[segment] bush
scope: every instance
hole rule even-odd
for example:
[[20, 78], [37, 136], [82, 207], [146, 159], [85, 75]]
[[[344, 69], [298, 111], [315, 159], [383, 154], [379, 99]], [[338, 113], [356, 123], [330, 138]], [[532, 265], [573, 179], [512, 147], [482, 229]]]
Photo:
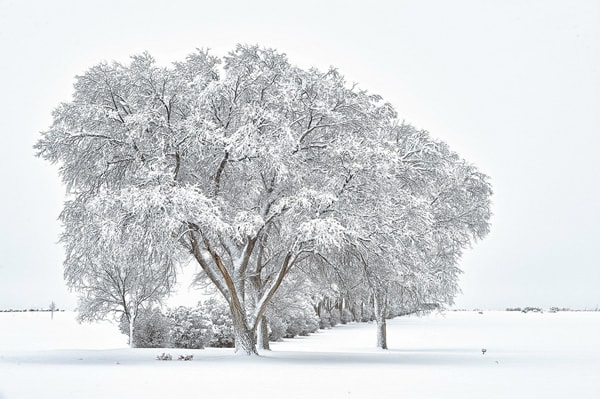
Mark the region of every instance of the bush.
[[197, 349], [202, 349], [209, 341], [213, 334], [211, 321], [208, 315], [199, 308], [193, 308], [180, 306], [178, 308], [169, 310], [167, 314], [170, 323], [170, 341], [172, 346], [176, 348]]
[[341, 320], [341, 316], [339, 310], [335, 308], [330, 311], [330, 322], [332, 327], [337, 326], [335, 325], [340, 324]]
[[366, 306], [362, 309], [361, 318], [361, 322], [371, 322], [375, 320], [375, 315], [374, 310], [372, 306]]
[[[133, 337], [134, 346], [138, 348], [159, 348], [168, 346], [169, 342], [169, 320], [161, 313], [159, 309], [149, 309], [143, 311], [136, 317], [135, 321]], [[123, 316], [119, 326], [121, 331], [129, 337], [129, 324], [126, 318]]]
[[210, 319], [212, 326], [212, 334], [206, 346], [215, 347], [219, 347], [230, 348], [235, 346], [235, 341], [232, 320], [228, 306], [222, 301], [214, 299], [209, 299], [200, 305], [200, 311], [204, 313]]
[[301, 308], [292, 310], [289, 314], [284, 317], [284, 323], [287, 326], [285, 336], [287, 338], [292, 338], [296, 336], [306, 336], [311, 333], [316, 332], [319, 328], [319, 319], [312, 308], [308, 307]]
[[280, 341], [286, 336], [287, 330], [287, 324], [279, 317], [272, 316], [268, 318], [269, 334], [269, 341]]
[[324, 310], [323, 310], [319, 318], [319, 328], [322, 329], [327, 329], [332, 327], [330, 313]]
[[269, 336], [269, 341], [281, 341], [282, 338], [293, 338], [297, 336], [306, 336], [318, 330], [320, 324], [319, 319], [313, 311], [308, 312], [301, 311], [281, 317], [273, 315], [269, 316], [269, 327], [270, 331]]
[[350, 310], [346, 308], [344, 308], [341, 315], [341, 322], [342, 324], [346, 324], [352, 321], [353, 320], [353, 316]]

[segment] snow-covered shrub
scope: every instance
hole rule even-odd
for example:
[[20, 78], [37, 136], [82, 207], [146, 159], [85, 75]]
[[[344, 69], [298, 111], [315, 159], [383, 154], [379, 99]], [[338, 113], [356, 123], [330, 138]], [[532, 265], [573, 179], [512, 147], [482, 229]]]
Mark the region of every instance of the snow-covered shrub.
[[[335, 307], [330, 307], [322, 306], [320, 310], [319, 323], [319, 327], [322, 329], [326, 329], [331, 328], [341, 323], [342, 317], [339, 310]], [[351, 321], [351, 313], [349, 319]]]
[[278, 309], [277, 313], [270, 311], [268, 319], [270, 332], [269, 337], [269, 341], [279, 341], [283, 338], [292, 338], [298, 336], [305, 336], [311, 333], [316, 332], [319, 328], [319, 318], [310, 306], [295, 306], [285, 309]]
[[268, 306], [266, 313], [270, 330], [269, 341], [278, 341], [284, 338], [292, 338], [299, 335], [307, 335], [318, 330], [319, 326], [319, 319], [312, 304], [309, 287], [307, 280], [303, 278], [293, 278], [286, 282]]
[[224, 302], [213, 298], [206, 301], [202, 304], [200, 306], [201, 311], [210, 319], [212, 326], [212, 333], [206, 346], [213, 347], [225, 347], [230, 348], [235, 346], [233, 325], [229, 308]]
[[292, 338], [299, 335], [304, 336], [317, 331], [319, 328], [319, 319], [312, 308], [308, 307], [305, 307], [293, 310], [285, 319], [287, 325], [286, 334], [286, 338]]
[[269, 334], [269, 341], [281, 341], [286, 335], [287, 328], [287, 324], [279, 317], [272, 316], [268, 318]]
[[[159, 309], [150, 309], [142, 311], [136, 318], [135, 321], [133, 337], [134, 346], [140, 348], [159, 348], [168, 346], [169, 342], [169, 320], [161, 313]], [[129, 336], [129, 324], [123, 316], [119, 325], [121, 332]]]
[[341, 322], [342, 324], [346, 324], [352, 321], [353, 321], [353, 316], [350, 310], [346, 308], [344, 308], [341, 315]]
[[172, 360], [172, 356], [170, 354], [166, 353], [163, 352], [161, 355], [157, 355], [156, 360], [167, 361], [168, 361]]
[[142, 317], [138, 319], [140, 324], [137, 329], [134, 330], [134, 341], [139, 348], [156, 348], [169, 346], [169, 320], [157, 309], [156, 309], [141, 315]]
[[341, 316], [339, 310], [335, 308], [330, 311], [330, 322], [332, 327], [338, 324], [340, 324], [341, 320]]
[[327, 329], [332, 327], [331, 320], [331, 316], [329, 312], [324, 310], [323, 310], [319, 318], [319, 328], [322, 329]]
[[168, 311], [167, 316], [169, 321], [170, 333], [170, 345], [177, 348], [198, 349], [206, 347], [234, 347], [234, 337], [233, 326], [228, 306], [224, 301], [213, 298], [200, 303], [194, 308], [181, 306]]
[[292, 291], [291, 295], [284, 297], [276, 297], [267, 310], [267, 315], [270, 331], [269, 340], [274, 341], [279, 341], [283, 338], [292, 338], [299, 335], [307, 335], [316, 331], [319, 329], [319, 318], [316, 314], [309, 297], [297, 291]]
[[361, 317], [361, 321], [364, 322], [371, 322], [375, 320], [375, 314], [374, 310], [372, 306], [364, 306], [362, 309]]
[[172, 346], [176, 348], [201, 349], [208, 343], [212, 335], [212, 323], [209, 316], [201, 307], [195, 308], [181, 306], [174, 309], [170, 309], [167, 313], [167, 317], [170, 322], [170, 341]]

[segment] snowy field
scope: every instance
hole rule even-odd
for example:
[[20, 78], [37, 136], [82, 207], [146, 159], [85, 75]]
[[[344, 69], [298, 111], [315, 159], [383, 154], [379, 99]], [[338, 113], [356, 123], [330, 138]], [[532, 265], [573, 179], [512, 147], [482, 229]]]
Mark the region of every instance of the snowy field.
[[[77, 325], [74, 313], [60, 312], [50, 321], [50, 313], [0, 313], [0, 399], [53, 398], [194, 398], [368, 398], [377, 396], [381, 398], [600, 398], [600, 312], [529, 313], [509, 312], [452, 312], [420, 318], [406, 317], [388, 321], [389, 351], [374, 350], [375, 328], [374, 324], [351, 324], [320, 332], [311, 336], [273, 344], [273, 350], [258, 358], [235, 357], [229, 349], [184, 350], [166, 349], [127, 349], [125, 339], [111, 323]], [[158, 361], [154, 358], [164, 351], [176, 357], [181, 354], [194, 354], [194, 361]]]

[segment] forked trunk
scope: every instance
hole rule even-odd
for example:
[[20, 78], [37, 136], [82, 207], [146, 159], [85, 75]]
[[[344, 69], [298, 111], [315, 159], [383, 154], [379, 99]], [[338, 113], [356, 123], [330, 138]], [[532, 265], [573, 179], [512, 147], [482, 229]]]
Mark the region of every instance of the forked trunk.
[[381, 293], [374, 293], [374, 306], [375, 316], [377, 327], [377, 347], [383, 349], [388, 349], [387, 344], [386, 317], [387, 310], [387, 303], [386, 299], [385, 294]]

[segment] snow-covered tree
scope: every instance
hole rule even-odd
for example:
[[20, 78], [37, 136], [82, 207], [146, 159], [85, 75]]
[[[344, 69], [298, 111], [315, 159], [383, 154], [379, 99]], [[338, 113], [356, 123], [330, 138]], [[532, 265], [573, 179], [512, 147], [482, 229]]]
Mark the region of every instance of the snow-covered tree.
[[51, 313], [51, 320], [53, 320], [53, 315], [54, 313], [57, 309], [57, 307], [54, 301], [53, 300], [49, 306], [49, 309]]
[[475, 241], [484, 237], [489, 230], [491, 188], [486, 177], [451, 151], [444, 143], [431, 139], [427, 133], [403, 124], [396, 128], [396, 143], [390, 143], [388, 148], [393, 149], [390, 160], [384, 164], [391, 169], [386, 172], [377, 172], [379, 179], [373, 175], [372, 180], [377, 182], [377, 190], [383, 189], [387, 194], [382, 193], [361, 208], [363, 212], [372, 213], [370, 219], [363, 215], [358, 220], [377, 220], [377, 227], [367, 234], [374, 239], [364, 241], [350, 249], [358, 263], [364, 266], [365, 281], [371, 290], [378, 328], [378, 348], [387, 348], [385, 322], [390, 300], [411, 311], [451, 304], [458, 291], [459, 261], [465, 248]]
[[[397, 124], [395, 111], [379, 97], [347, 84], [335, 69], [324, 72], [314, 69], [304, 70], [290, 64], [284, 54], [254, 46], [239, 46], [221, 61], [201, 50], [168, 68], [160, 67], [148, 53], [133, 57], [131, 64], [98, 64], [77, 79], [73, 101], [60, 105], [54, 114], [54, 122], [36, 145], [39, 156], [61, 165], [61, 174], [72, 197], [62, 218], [65, 228], [64, 240], [70, 254], [66, 263], [67, 276], [84, 275], [84, 267], [101, 268], [108, 255], [94, 249], [98, 229], [105, 234], [118, 258], [126, 257], [134, 270], [158, 271], [152, 278], [172, 275], [168, 271], [188, 253], [203, 270], [196, 280], [210, 282], [227, 302], [233, 319], [236, 352], [256, 355], [256, 335], [268, 305], [292, 269], [317, 258], [331, 260], [350, 248], [390, 267], [380, 269], [371, 261], [360, 264], [383, 282], [383, 272], [412, 267], [413, 261], [387, 263], [391, 259], [402, 259], [413, 251], [404, 251], [403, 244], [416, 239], [418, 247], [426, 248], [433, 231], [420, 225], [431, 225], [435, 215], [426, 203], [436, 189], [428, 185], [436, 154], [430, 154], [427, 141], [422, 147], [417, 136]], [[453, 242], [465, 238], [452, 230], [466, 222], [456, 211], [445, 224]], [[73, 213], [88, 211], [97, 217], [96, 230], [87, 228]], [[440, 191], [436, 202], [449, 203], [461, 193]], [[85, 267], [72, 260], [87, 252]], [[155, 283], [168, 289], [168, 280]]]
[[163, 219], [157, 216], [163, 212], [160, 208], [160, 194], [155, 198], [153, 193], [143, 192], [144, 196], [140, 197], [125, 190], [110, 196], [102, 192], [84, 201], [80, 197], [66, 203], [61, 218], [66, 228], [61, 240], [66, 246], [65, 275], [68, 286], [80, 293], [78, 312], [79, 320], [92, 321], [114, 314], [115, 319], [126, 321], [129, 329], [130, 346], [136, 346], [134, 329], [138, 315], [162, 301], [168, 294], [175, 280], [175, 261], [173, 255], [175, 250], [163, 236]]

